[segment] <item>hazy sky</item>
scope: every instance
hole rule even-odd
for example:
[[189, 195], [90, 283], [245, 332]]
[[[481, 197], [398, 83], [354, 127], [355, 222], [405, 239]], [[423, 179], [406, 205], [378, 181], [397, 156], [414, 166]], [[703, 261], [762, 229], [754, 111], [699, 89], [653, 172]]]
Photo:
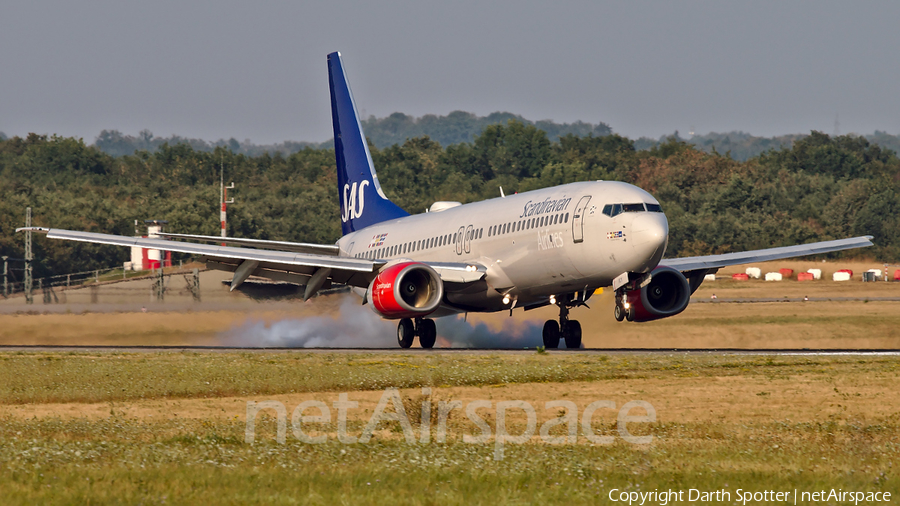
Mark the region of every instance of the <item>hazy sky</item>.
[[12, 136], [34, 132], [83, 137], [90, 144], [103, 128], [134, 135], [144, 127], [161, 136], [178, 135], [214, 140], [233, 137], [266, 144], [286, 140], [324, 141], [332, 136], [325, 54], [340, 50], [358, 103], [364, 114], [382, 117], [397, 111], [417, 116], [463, 110], [481, 115], [504, 110], [535, 120], [606, 122], [617, 132], [634, 138], [695, 130], [699, 132], [741, 130], [762, 136], [818, 130], [833, 133], [838, 113], [841, 133], [900, 132], [900, 64], [900, 2], [753, 1], [613, 2], [591, 1], [526, 2], [522, 1], [245, 2], [227, 1], [3, 1], [0, 17], [0, 131]]

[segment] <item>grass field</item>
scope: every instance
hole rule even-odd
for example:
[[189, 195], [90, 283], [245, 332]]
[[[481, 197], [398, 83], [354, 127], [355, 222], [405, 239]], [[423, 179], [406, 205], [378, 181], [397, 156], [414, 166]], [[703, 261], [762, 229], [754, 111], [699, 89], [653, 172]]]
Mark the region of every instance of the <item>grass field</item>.
[[[900, 493], [895, 464], [900, 456], [900, 360], [896, 357], [829, 357], [592, 355], [557, 353], [404, 355], [303, 353], [21, 353], [0, 354], [0, 457], [4, 503], [194, 503], [214, 495], [217, 503], [410, 504], [462, 503], [607, 502], [610, 490], [696, 489], [705, 490], [812, 490], [836, 488]], [[348, 411], [348, 432], [358, 436], [387, 386], [399, 387], [414, 428], [418, 429], [422, 386], [432, 387], [430, 401], [525, 401], [535, 406], [539, 425], [564, 414], [558, 409], [544, 410], [546, 400], [569, 400], [581, 411], [593, 400], [611, 400], [618, 407], [634, 399], [649, 402], [656, 410], [657, 422], [629, 425], [632, 434], [654, 436], [650, 444], [631, 444], [616, 436], [616, 412], [602, 409], [593, 416], [594, 431], [615, 437], [612, 445], [591, 444], [580, 431], [576, 444], [548, 445], [536, 434], [525, 444], [506, 444], [503, 460], [494, 460], [495, 445], [462, 443], [463, 434], [477, 435], [480, 429], [458, 410], [449, 417], [446, 443], [407, 444], [397, 422], [382, 422], [369, 443], [337, 443], [335, 423], [312, 426], [330, 439], [324, 444], [301, 443], [288, 429], [287, 442], [277, 444], [274, 410], [259, 414], [255, 443], [244, 443], [247, 401], [280, 400], [289, 413], [303, 400], [319, 400], [331, 405], [343, 392], [360, 405]], [[521, 410], [506, 420], [510, 435], [526, 430]], [[494, 431], [497, 418], [489, 408], [480, 413]]]

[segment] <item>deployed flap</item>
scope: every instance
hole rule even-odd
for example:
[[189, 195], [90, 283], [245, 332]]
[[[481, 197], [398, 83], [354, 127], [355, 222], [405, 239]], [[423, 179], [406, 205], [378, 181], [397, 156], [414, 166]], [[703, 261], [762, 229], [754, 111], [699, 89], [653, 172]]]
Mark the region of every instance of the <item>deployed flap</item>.
[[659, 265], [674, 268], [683, 272], [704, 269], [714, 269], [734, 265], [775, 260], [851, 249], [872, 246], [872, 236], [863, 236], [852, 238], [819, 242], [802, 245], [773, 248], [743, 252], [660, 260]]

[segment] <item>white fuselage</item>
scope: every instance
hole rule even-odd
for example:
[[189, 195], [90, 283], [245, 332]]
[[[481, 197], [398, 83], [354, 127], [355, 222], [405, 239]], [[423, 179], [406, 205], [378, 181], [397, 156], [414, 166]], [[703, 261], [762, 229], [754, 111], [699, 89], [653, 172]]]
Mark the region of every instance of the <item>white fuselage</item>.
[[[346, 235], [338, 241], [342, 256], [387, 260], [404, 259], [437, 262], [472, 263], [486, 267], [487, 290], [447, 297], [452, 307], [442, 311], [495, 311], [510, 308], [501, 302], [505, 294], [513, 299], [517, 308], [538, 303], [552, 296], [609, 286], [614, 278], [625, 272], [642, 273], [654, 269], [664, 254], [668, 235], [668, 224], [654, 197], [636, 186], [619, 182], [594, 181], [574, 183], [452, 207], [438, 212], [430, 212], [380, 223]], [[625, 205], [628, 211], [610, 212], [617, 204]]]

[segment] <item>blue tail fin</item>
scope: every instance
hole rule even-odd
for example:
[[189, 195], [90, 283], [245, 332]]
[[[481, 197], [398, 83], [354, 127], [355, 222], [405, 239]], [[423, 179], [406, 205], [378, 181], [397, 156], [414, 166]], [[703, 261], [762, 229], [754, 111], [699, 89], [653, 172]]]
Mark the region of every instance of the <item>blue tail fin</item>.
[[344, 235], [377, 223], [410, 215], [385, 196], [379, 184], [367, 143], [363, 133], [354, 99], [344, 72], [339, 52], [328, 54], [329, 85], [331, 96], [335, 152], [337, 166], [342, 229]]

